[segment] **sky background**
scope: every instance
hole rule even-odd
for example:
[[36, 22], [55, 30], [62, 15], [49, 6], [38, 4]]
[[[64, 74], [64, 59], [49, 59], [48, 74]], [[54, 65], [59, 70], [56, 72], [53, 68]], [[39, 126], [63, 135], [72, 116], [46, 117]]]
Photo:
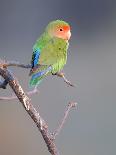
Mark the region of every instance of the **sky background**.
[[[72, 35], [69, 48], [67, 65], [64, 67], [64, 71], [67, 76], [76, 86], [76, 88], [67, 87], [63, 80], [59, 78], [50, 76], [43, 80], [39, 87], [39, 94], [33, 95], [31, 98], [33, 105], [37, 108], [44, 119], [48, 122], [50, 130], [54, 131], [63, 115], [64, 110], [69, 101], [74, 101], [78, 102], [78, 109], [71, 111], [66, 123], [56, 141], [59, 151], [63, 155], [116, 155], [116, 66], [116, 1], [110, 0], [51, 0], [47, 1], [43, 0], [0, 0], [0, 58], [8, 60], [16, 60], [26, 64], [30, 63], [33, 45], [38, 36], [42, 33], [49, 21], [57, 19], [62, 19], [70, 23], [72, 31]], [[0, 155], [45, 155], [49, 154], [41, 135], [38, 131], [35, 125], [18, 100], [13, 101], [0, 101]], [[30, 90], [28, 82], [30, 81], [28, 75], [30, 71], [19, 68], [10, 68], [11, 70], [19, 81], [25, 91]], [[8, 86], [8, 90], [0, 90], [0, 96], [7, 96], [12, 94], [12, 90]]]

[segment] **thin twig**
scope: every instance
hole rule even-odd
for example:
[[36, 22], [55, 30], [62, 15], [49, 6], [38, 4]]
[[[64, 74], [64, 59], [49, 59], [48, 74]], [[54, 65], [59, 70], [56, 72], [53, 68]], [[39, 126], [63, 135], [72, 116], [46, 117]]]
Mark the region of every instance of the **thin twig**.
[[[1, 95], [0, 100], [8, 100], [8, 101], [12, 100], [17, 99], [17, 96], [14, 94], [10, 95], [12, 96], [2, 96]], [[25, 93], [30, 96], [39, 92], [38, 91], [37, 89], [33, 89], [32, 91], [29, 91]]]
[[74, 87], [76, 86], [73, 84], [68, 80], [67, 79], [64, 74], [63, 72], [58, 72], [55, 74], [52, 75], [57, 75], [59, 77], [63, 78], [65, 83], [69, 86]]
[[55, 139], [56, 136], [59, 135], [60, 132], [63, 127], [64, 123], [65, 123], [69, 113], [72, 107], [76, 107], [77, 105], [78, 104], [74, 102], [70, 102], [66, 108], [65, 113], [64, 111], [64, 116], [60, 123], [59, 124], [58, 128], [56, 130], [52, 135], [53, 135], [53, 139]]
[[27, 68], [27, 69], [31, 68], [31, 64], [26, 64], [28, 65], [15, 61], [6, 61], [8, 62], [4, 62], [0, 63], [0, 67], [5, 67], [14, 66], [23, 68]]

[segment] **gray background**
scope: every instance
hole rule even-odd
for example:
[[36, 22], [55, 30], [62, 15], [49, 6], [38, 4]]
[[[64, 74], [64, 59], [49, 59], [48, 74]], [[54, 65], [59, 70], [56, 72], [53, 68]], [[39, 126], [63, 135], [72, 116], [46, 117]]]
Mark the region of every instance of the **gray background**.
[[[69, 101], [78, 101], [78, 110], [72, 110], [68, 119], [61, 133], [57, 138], [56, 143], [62, 155], [116, 155], [116, 66], [116, 1], [110, 0], [49, 0], [0, 0], [0, 58], [8, 60], [17, 60], [21, 62], [29, 63], [31, 58], [32, 48], [35, 41], [49, 21], [56, 19], [61, 19], [65, 20], [71, 24], [72, 32], [72, 36], [70, 41], [70, 45], [67, 64], [64, 69], [64, 71], [69, 79], [76, 84], [77, 88], [70, 88], [59, 78], [53, 77], [51, 76], [46, 78], [39, 86], [39, 94], [31, 97], [33, 103], [36, 108], [40, 110], [41, 114], [48, 123], [51, 131], [55, 129], [59, 121], [62, 117], [65, 107]], [[36, 127], [19, 102], [15, 100], [7, 102], [0, 101], [0, 155], [45, 155], [49, 154], [42, 138]], [[15, 75], [24, 89], [25, 91], [30, 90], [28, 83], [29, 79], [28, 75], [29, 71], [19, 68], [10, 68]], [[7, 90], [0, 90], [0, 96], [5, 95], [11, 95], [12, 92], [9, 86]]]

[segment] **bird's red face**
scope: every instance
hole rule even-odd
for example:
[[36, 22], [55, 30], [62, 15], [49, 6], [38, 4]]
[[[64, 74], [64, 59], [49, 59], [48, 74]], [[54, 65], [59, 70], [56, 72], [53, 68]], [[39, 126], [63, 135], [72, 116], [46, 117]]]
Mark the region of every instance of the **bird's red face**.
[[71, 36], [70, 26], [64, 25], [62, 26], [58, 25], [54, 30], [54, 36], [60, 38], [64, 39], [65, 40], [69, 40]]

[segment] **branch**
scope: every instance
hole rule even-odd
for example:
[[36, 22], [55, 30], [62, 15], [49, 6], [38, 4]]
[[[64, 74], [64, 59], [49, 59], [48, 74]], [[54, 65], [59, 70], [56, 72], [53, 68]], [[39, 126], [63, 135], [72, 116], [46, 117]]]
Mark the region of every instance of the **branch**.
[[[9, 100], [7, 101], [17, 99], [17, 96], [14, 94], [10, 95], [12, 96], [2, 96], [1, 95], [0, 100]], [[26, 92], [26, 94], [30, 96], [39, 92], [38, 91], [36, 88], [31, 91]], [[0, 88], [1, 88], [1, 87], [0, 86]]]
[[69, 80], [68, 81], [63, 72], [58, 72], [54, 74], [51, 75], [57, 75], [59, 77], [63, 78], [64, 81], [68, 86], [75, 87], [74, 83], [73, 85]]
[[[32, 67], [31, 64], [27, 64], [26, 66], [26, 64], [22, 64], [19, 62], [14, 61], [10, 61], [4, 62], [6, 61], [1, 60], [0, 67], [6, 68], [10, 66], [19, 67], [29, 69]], [[73, 84], [68, 80], [67, 79], [64, 74], [65, 73], [59, 72], [55, 73], [57, 74], [51, 74], [54, 75], [58, 75], [56, 76], [61, 77], [65, 80], [64, 81], [68, 86], [75, 87], [75, 85]], [[40, 65], [37, 65], [39, 66], [35, 66], [37, 67], [36, 69], [36, 71], [38, 67], [39, 69]]]
[[72, 108], [77, 106], [77, 103], [73, 102], [69, 102], [68, 107], [67, 105], [66, 109], [64, 113], [64, 116], [59, 125], [55, 132], [53, 134], [52, 133], [54, 140], [56, 136], [59, 135], [60, 132], [63, 127], [64, 123], [65, 123], [69, 113], [71, 109]]
[[6, 61], [8, 62], [3, 61], [0, 63], [0, 67], [4, 67], [5, 68], [11, 66], [19, 67], [23, 68], [27, 68], [27, 69], [31, 68], [31, 64], [26, 64], [28, 65], [24, 64], [20, 63], [21, 62], [13, 61]]
[[[23, 90], [19, 83], [10, 72], [7, 68], [9, 66], [13, 66], [25, 68], [31, 68], [31, 67], [30, 63], [29, 65], [22, 64], [18, 62], [12, 61], [13, 62], [9, 62], [1, 61], [0, 59], [0, 74], [4, 79], [4, 81], [0, 81], [0, 88], [6, 89], [8, 83], [14, 92], [16, 96], [13, 95], [8, 97], [0, 97], [0, 100], [10, 100], [18, 98], [27, 112], [35, 123], [38, 129], [41, 133], [51, 155], [59, 155], [59, 153], [56, 146], [54, 141], [56, 137], [60, 132], [63, 127], [64, 124], [72, 107], [76, 107], [77, 103], [71, 102], [68, 105], [65, 112], [64, 111], [64, 116], [55, 132], [52, 135], [49, 131], [47, 123], [45, 121], [36, 110], [31, 102], [30, 98], [26, 95], [31, 95], [37, 92], [37, 87], [35, 87], [35, 89], [26, 93]], [[56, 74], [57, 76], [62, 77], [67, 84], [71, 86], [73, 86], [65, 77], [63, 73], [58, 73], [60, 74]]]
[[44, 120], [36, 110], [33, 106], [30, 100], [25, 93], [19, 83], [10, 73], [6, 68], [0, 68], [0, 75], [6, 80], [8, 80], [10, 86], [13, 90], [19, 100], [20, 101], [27, 112], [33, 120], [41, 133], [46, 144], [50, 153], [53, 155], [59, 155], [59, 154], [53, 139], [49, 131], [47, 123]]

